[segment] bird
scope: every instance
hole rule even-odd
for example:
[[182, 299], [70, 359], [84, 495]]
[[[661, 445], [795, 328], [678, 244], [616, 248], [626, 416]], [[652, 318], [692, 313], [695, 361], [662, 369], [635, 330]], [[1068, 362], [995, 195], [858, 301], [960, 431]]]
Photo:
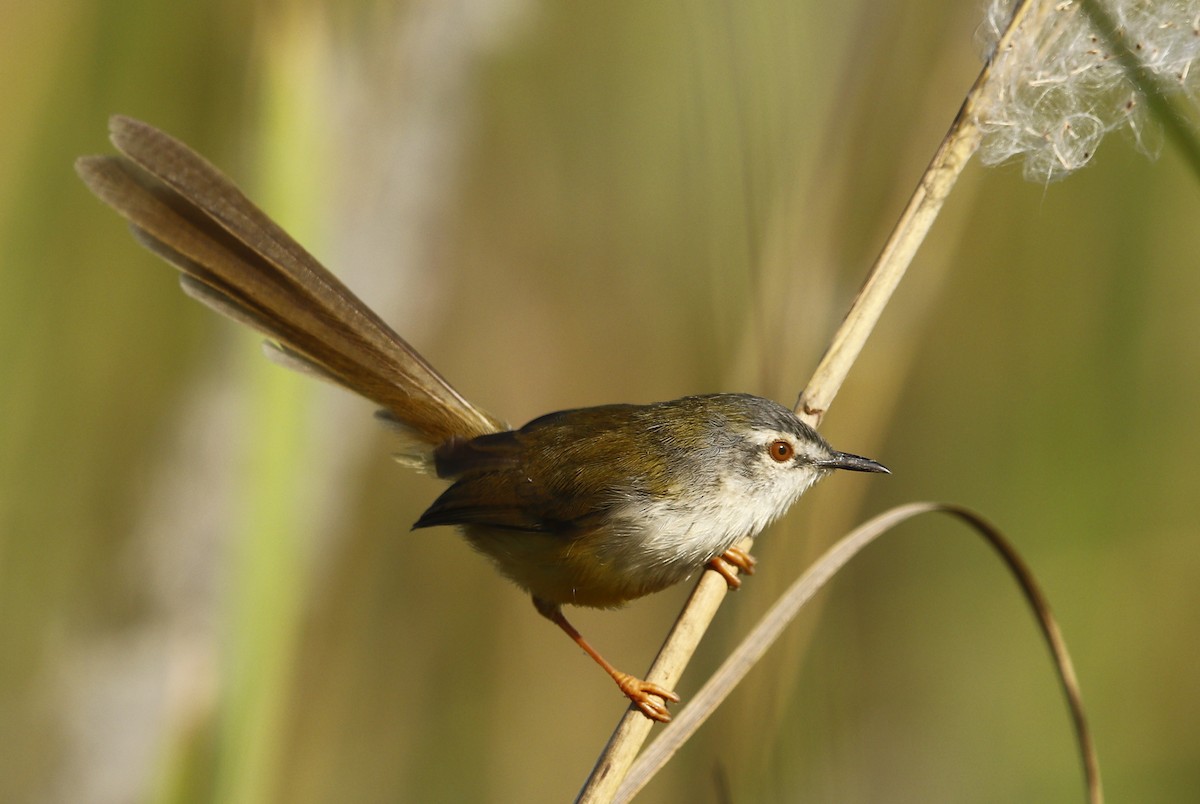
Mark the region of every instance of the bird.
[[670, 721], [669, 704], [681, 700], [675, 692], [614, 668], [566, 618], [562, 606], [613, 608], [681, 582], [706, 567], [718, 571], [733, 589], [755, 568], [755, 559], [735, 545], [781, 516], [811, 485], [834, 470], [888, 473], [878, 461], [837, 451], [789, 409], [769, 399], [742, 393], [702, 394], [649, 404], [611, 404], [553, 412], [515, 429], [469, 402], [402, 337], [250, 200], [223, 173], [183, 143], [147, 123], [117, 114], [110, 119], [110, 138], [118, 154], [79, 157], [76, 172], [92, 192], [127, 220], [136, 241], [178, 269], [183, 291], [218, 312], [267, 335], [267, 355], [281, 364], [345, 387], [379, 406], [377, 416], [399, 436], [401, 461], [450, 483], [412, 527], [454, 526], [503, 575], [529, 594], [537, 611], [560, 628], [600, 665], [637, 709], [653, 721]]

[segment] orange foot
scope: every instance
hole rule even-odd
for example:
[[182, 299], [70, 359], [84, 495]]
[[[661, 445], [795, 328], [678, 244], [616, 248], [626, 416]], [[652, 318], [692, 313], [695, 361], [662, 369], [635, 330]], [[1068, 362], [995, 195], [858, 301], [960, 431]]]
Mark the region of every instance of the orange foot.
[[631, 675], [619, 671], [613, 674], [614, 679], [621, 690], [641, 711], [644, 715], [652, 720], [665, 723], [671, 721], [671, 716], [667, 709], [666, 702], [679, 702], [680, 698], [677, 694], [658, 685], [637, 678]]
[[707, 566], [721, 574], [725, 579], [730, 590], [738, 590], [742, 584], [742, 580], [735, 571], [735, 568], [745, 575], [754, 574], [757, 560], [747, 552], [735, 547], [731, 547], [720, 556], [710, 559]]

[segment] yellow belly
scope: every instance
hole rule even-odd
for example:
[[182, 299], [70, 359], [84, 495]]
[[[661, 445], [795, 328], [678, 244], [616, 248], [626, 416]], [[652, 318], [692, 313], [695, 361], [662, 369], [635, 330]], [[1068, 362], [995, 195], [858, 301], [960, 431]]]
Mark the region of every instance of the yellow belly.
[[536, 597], [552, 603], [602, 608], [610, 608], [679, 583], [703, 567], [706, 561], [721, 550], [706, 554], [672, 551], [670, 555], [642, 555], [638, 549], [639, 539], [630, 535], [616, 536], [594, 532], [566, 536], [524, 531], [468, 526], [463, 528], [464, 535], [474, 548], [491, 559], [500, 572]]

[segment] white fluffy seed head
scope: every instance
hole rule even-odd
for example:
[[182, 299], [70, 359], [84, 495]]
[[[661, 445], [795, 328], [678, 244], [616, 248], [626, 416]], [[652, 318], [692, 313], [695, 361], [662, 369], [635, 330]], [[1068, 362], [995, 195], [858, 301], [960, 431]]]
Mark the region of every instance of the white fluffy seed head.
[[[1042, 0], [1045, 13], [1030, 12], [1009, 49], [993, 56], [992, 91], [976, 111], [976, 122], [985, 136], [979, 154], [986, 165], [1023, 158], [1023, 174], [1029, 181], [1048, 182], [1062, 178], [1091, 161], [1106, 133], [1126, 129], [1142, 151], [1155, 156], [1159, 146], [1159, 129], [1146, 115], [1146, 106], [1104, 38], [1096, 32], [1078, 0]], [[1200, 54], [1200, 0], [1112, 0], [1106, 4], [1120, 37], [1162, 86], [1193, 94], [1200, 72], [1192, 69]], [[978, 36], [987, 55], [991, 55], [1011, 16], [1014, 0], [991, 0]]]

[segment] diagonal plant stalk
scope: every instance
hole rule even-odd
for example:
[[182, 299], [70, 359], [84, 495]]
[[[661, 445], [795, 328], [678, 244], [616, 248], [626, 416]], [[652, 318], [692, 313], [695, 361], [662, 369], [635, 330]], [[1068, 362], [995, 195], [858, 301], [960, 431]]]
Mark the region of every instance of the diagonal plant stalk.
[[[807, 422], [816, 427], [835, 396], [965, 166], [980, 146], [981, 133], [973, 118], [976, 105], [987, 100], [995, 55], [1006, 53], [1018, 31], [1036, 30], [1042, 18], [1051, 12], [1052, 3], [1023, 0], [1016, 6], [989, 62], [982, 69], [889, 238], [798, 402], [795, 411]], [[728, 591], [724, 579], [716, 572], [705, 572], [683, 609], [647, 675], [647, 680], [673, 689]], [[619, 723], [576, 800], [582, 804], [611, 801], [650, 731], [653, 724], [632, 706]], [[737, 546], [748, 552], [754, 541], [748, 538]], [[1021, 29], [1027, 19], [1031, 24]]]
[[1029, 568], [1000, 530], [970, 509], [939, 503], [920, 502], [902, 505], [880, 514], [842, 538], [796, 580], [774, 605], [656, 741], [640, 755], [615, 795], [615, 802], [629, 802], [713, 712], [760, 659], [807, 602], [859, 552], [903, 522], [928, 513], [943, 512], [964, 522], [996, 551], [1018, 583], [1035, 616], [1053, 658], [1071, 714], [1081, 757], [1089, 803], [1098, 804], [1103, 798], [1098, 759], [1085, 714], [1077, 678], [1055, 617]]

